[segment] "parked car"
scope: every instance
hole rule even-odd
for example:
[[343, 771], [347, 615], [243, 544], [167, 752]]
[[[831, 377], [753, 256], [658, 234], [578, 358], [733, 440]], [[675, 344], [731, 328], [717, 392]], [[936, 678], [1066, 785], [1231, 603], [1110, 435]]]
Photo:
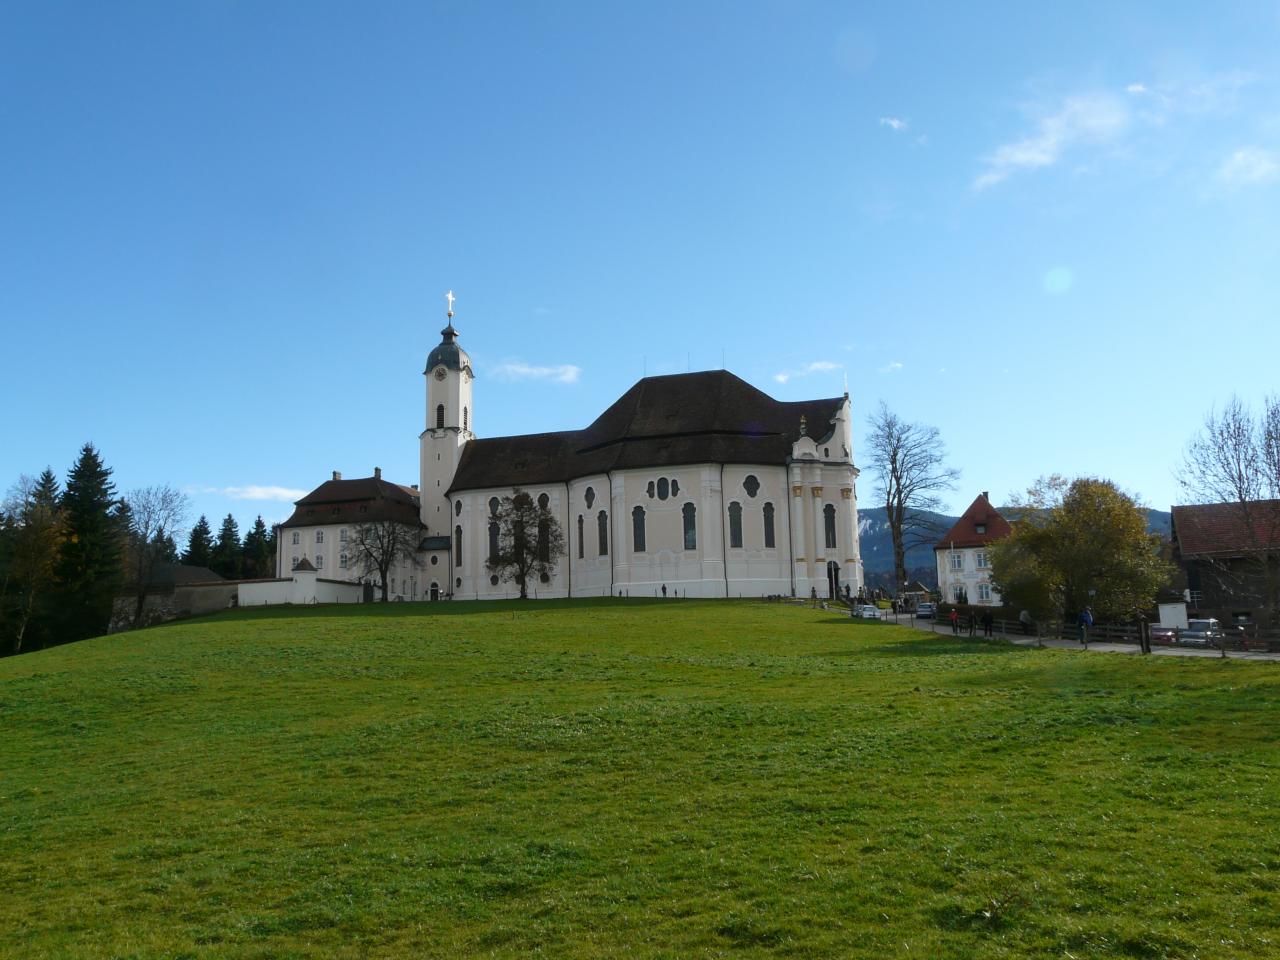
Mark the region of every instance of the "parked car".
[[881, 619], [882, 613], [879, 607], [872, 605], [861, 605], [855, 608], [854, 617], [868, 619]]
[[936, 616], [936, 605], [931, 602], [921, 602], [917, 607], [915, 611], [915, 617], [918, 619], [930, 619]]
[[1191, 645], [1206, 646], [1214, 646], [1219, 645], [1224, 635], [1218, 620], [1210, 618], [1211, 619], [1189, 619], [1187, 629], [1179, 631], [1179, 638], [1180, 642]]
[[1149, 628], [1149, 634], [1152, 644], [1172, 645], [1175, 641], [1175, 627], [1158, 624], [1151, 624]]

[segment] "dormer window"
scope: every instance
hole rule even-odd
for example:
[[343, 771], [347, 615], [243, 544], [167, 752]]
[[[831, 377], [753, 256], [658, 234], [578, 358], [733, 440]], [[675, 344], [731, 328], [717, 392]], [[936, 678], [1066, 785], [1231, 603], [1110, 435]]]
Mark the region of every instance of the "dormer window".
[[975, 525], [975, 529], [977, 534], [986, 534], [986, 523], [979, 523]]

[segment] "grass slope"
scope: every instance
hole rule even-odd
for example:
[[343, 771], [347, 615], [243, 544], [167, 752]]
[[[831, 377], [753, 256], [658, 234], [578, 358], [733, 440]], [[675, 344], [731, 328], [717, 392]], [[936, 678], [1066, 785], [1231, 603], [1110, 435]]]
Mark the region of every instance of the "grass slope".
[[852, 623], [820, 611], [759, 603], [606, 601], [565, 603], [420, 605], [246, 611], [0, 660], [0, 885], [0, 956], [101, 957], [703, 956], [962, 957], [1253, 957], [1280, 954], [1280, 863], [1276, 727], [1280, 672], [1266, 664], [1037, 650], [936, 638], [889, 625]]

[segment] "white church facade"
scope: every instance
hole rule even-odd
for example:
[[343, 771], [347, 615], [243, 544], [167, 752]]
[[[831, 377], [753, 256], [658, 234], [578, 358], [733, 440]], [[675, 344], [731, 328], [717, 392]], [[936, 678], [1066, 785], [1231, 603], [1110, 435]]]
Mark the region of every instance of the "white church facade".
[[779, 402], [725, 370], [643, 378], [583, 430], [489, 438], [477, 437], [473, 367], [451, 319], [425, 363], [425, 427], [419, 437], [420, 475], [417, 486], [394, 485], [379, 476], [344, 481], [337, 475], [302, 499], [280, 529], [277, 577], [287, 578], [293, 565], [307, 558], [322, 577], [356, 580], [341, 549], [345, 526], [375, 515], [409, 521], [413, 507], [423, 528], [418, 564], [401, 564], [389, 574], [391, 595], [405, 599], [491, 599], [514, 596], [518, 588], [489, 572], [485, 562], [496, 549], [499, 501], [519, 487], [553, 512], [564, 534], [565, 551], [550, 577], [528, 585], [530, 597], [657, 596], [720, 597], [858, 593], [864, 582], [858, 534], [850, 397]]

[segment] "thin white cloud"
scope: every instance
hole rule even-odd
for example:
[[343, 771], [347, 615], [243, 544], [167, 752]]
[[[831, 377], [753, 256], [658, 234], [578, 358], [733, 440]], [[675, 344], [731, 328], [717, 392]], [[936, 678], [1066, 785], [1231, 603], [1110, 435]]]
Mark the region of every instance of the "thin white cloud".
[[903, 370], [904, 364], [899, 361], [892, 361], [880, 368], [879, 372], [884, 373], [893, 373]]
[[909, 121], [895, 117], [881, 117], [879, 120], [879, 125], [891, 128], [895, 133], [907, 130], [909, 126]]
[[207, 494], [216, 494], [236, 500], [258, 501], [293, 502], [300, 499], [307, 494], [308, 490], [272, 485], [256, 485], [218, 487], [211, 486], [191, 487], [187, 488], [187, 492]]
[[984, 161], [985, 169], [972, 183], [974, 190], [983, 190], [1001, 182], [1017, 172], [1048, 167], [1057, 163], [1069, 149], [1081, 145], [1106, 143], [1122, 135], [1129, 123], [1129, 111], [1122, 101], [1108, 94], [1072, 96], [1065, 99], [1057, 111], [1039, 120], [1034, 133], [1019, 140], [999, 146]]
[[1217, 179], [1230, 186], [1242, 186], [1270, 182], [1280, 178], [1280, 154], [1254, 147], [1245, 147], [1235, 151], [1222, 163], [1217, 172]]
[[795, 378], [807, 376], [816, 373], [829, 372], [843, 368], [841, 364], [826, 360], [821, 361], [815, 361], [801, 367], [782, 371], [774, 375], [774, 380], [779, 383], [784, 384]]
[[1146, 84], [1140, 83], [1132, 83], [1125, 87], [1126, 92], [1135, 95], [1143, 94], [1149, 92]]
[[578, 383], [582, 368], [571, 364], [544, 366], [532, 365], [519, 361], [509, 361], [498, 365], [493, 371], [495, 376], [501, 379], [510, 381], [531, 380], [540, 380], [566, 384]]

